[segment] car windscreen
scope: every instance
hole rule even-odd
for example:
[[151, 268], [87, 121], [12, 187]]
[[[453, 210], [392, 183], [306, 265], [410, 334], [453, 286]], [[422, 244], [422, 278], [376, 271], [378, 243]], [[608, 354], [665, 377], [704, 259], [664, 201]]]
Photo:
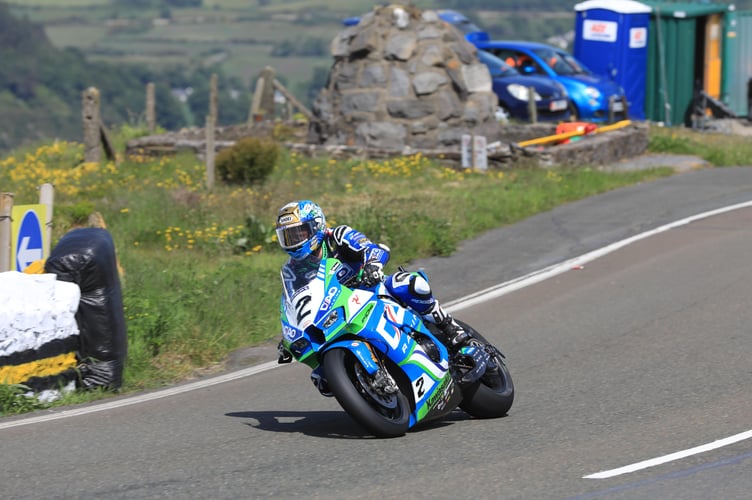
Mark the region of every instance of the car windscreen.
[[584, 65], [571, 55], [565, 52], [546, 48], [541, 48], [534, 51], [553, 71], [559, 75], [567, 75], [590, 74], [591, 72]]
[[518, 71], [498, 57], [489, 52], [488, 52], [479, 49], [477, 54], [480, 62], [487, 66], [492, 77], [506, 77], [516, 75], [520, 75]]

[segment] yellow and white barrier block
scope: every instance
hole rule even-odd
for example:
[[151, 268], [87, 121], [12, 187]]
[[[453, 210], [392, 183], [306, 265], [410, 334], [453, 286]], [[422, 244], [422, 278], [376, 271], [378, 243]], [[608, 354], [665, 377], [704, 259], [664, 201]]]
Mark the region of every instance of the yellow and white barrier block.
[[80, 289], [75, 283], [58, 281], [55, 274], [33, 274], [9, 271], [0, 273], [0, 361], [0, 384], [24, 384], [36, 391], [61, 388], [75, 380], [76, 354], [79, 344], [79, 331], [75, 317], [79, 305]]

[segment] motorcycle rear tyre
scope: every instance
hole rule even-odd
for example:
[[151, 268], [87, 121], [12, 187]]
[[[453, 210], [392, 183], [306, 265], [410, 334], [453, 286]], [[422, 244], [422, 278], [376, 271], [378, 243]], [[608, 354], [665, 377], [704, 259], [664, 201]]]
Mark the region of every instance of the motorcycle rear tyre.
[[[514, 385], [508, 369], [500, 356], [496, 356], [494, 360], [499, 368], [498, 379], [494, 379], [485, 375], [471, 386], [462, 389], [463, 398], [459, 406], [465, 412], [477, 418], [494, 418], [506, 416], [514, 400]], [[475, 338], [485, 344], [491, 344], [482, 335], [464, 322], [460, 322], [465, 329]]]
[[325, 354], [322, 362], [325, 375], [330, 389], [341, 406], [353, 419], [377, 437], [397, 437], [405, 434], [409, 426], [410, 407], [407, 399], [404, 394], [400, 392], [395, 395], [397, 401], [396, 408], [387, 408], [371, 397], [363, 390], [354, 370], [359, 362], [351, 352], [345, 349], [332, 349]]

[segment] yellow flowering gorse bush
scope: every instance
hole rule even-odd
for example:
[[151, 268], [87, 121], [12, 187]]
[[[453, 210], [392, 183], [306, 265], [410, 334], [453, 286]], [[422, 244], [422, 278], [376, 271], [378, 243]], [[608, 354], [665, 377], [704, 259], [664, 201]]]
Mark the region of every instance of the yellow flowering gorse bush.
[[[372, 180], [383, 178], [416, 183], [425, 176], [441, 181], [461, 182], [474, 171], [468, 169], [460, 171], [450, 168], [436, 168], [433, 162], [420, 154], [404, 157], [375, 160], [316, 160], [293, 153], [288, 156], [288, 169], [280, 173], [283, 181], [264, 190], [261, 186], [222, 186], [221, 192], [205, 190], [205, 167], [199, 162], [176, 161], [172, 156], [153, 157], [143, 154], [130, 155], [120, 162], [84, 163], [83, 145], [73, 142], [58, 141], [22, 155], [10, 156], [0, 161], [0, 190], [14, 192], [17, 199], [29, 204], [36, 201], [38, 187], [46, 182], [54, 185], [56, 205], [74, 204], [87, 197], [91, 200], [100, 199], [113, 204], [113, 218], [120, 218], [120, 225], [128, 218], [144, 217], [128, 203], [136, 192], [163, 191], [165, 199], [180, 199], [186, 206], [185, 211], [204, 215], [192, 220], [184, 214], [176, 219], [156, 218], [165, 225], [153, 231], [162, 251], [241, 251], [247, 255], [261, 251], [263, 245], [245, 242], [238, 247], [238, 242], [247, 240], [249, 228], [237, 221], [288, 198], [300, 197], [310, 180], [329, 186], [331, 191], [358, 192], [372, 189]], [[143, 246], [146, 239], [142, 236], [132, 238], [129, 244], [135, 247]], [[236, 210], [230, 221], [221, 214], [229, 206]], [[273, 229], [263, 227], [268, 233], [264, 243], [274, 243]], [[219, 213], [215, 218], [223, 222], [208, 220], [206, 214]], [[283, 180], [290, 176], [294, 179], [288, 184]]]

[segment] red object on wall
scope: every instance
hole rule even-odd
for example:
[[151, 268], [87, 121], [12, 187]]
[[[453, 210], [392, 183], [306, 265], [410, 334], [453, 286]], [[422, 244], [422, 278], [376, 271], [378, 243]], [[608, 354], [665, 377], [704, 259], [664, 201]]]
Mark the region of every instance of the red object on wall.
[[[593, 132], [597, 129], [597, 124], [586, 122], [563, 122], [558, 125], [556, 129], [556, 134], [563, 134], [573, 132], [581, 132], [584, 136]], [[570, 142], [572, 138], [566, 138], [559, 142], [559, 144], [566, 144]], [[579, 139], [579, 137], [575, 135], [575, 140]]]

